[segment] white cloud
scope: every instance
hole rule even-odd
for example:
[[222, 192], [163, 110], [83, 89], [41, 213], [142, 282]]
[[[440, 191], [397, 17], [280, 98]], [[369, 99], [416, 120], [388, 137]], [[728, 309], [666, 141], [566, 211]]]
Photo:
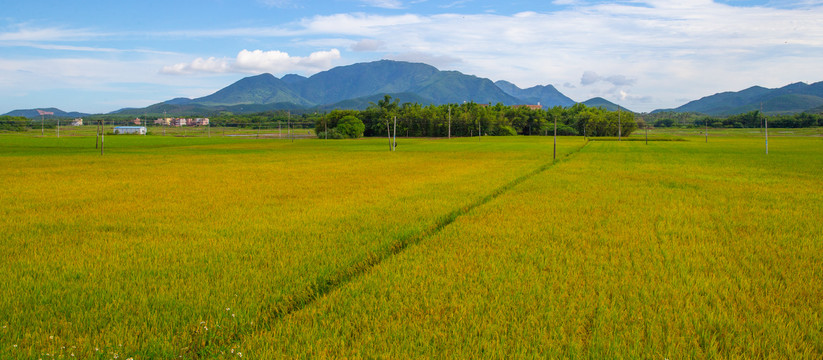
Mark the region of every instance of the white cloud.
[[602, 76], [593, 71], [585, 71], [582, 76], [580, 82], [581, 85], [586, 86], [593, 85], [600, 82], [604, 82], [611, 83], [612, 85], [617, 87], [622, 86], [629, 86], [633, 85], [636, 81], [625, 76], [621, 75]]
[[90, 30], [84, 29], [47, 28], [30, 28], [24, 25], [18, 25], [16, 31], [0, 33], [0, 42], [18, 42], [22, 41], [26, 42], [41, 41], [70, 41], [85, 40], [104, 36], [104, 34], [96, 33]]
[[385, 42], [380, 40], [370, 39], [362, 39], [356, 43], [351, 46], [352, 51], [361, 52], [377, 51], [381, 49], [385, 46]]
[[250, 51], [244, 49], [238, 53], [235, 59], [209, 57], [208, 59], [198, 58], [189, 63], [181, 63], [163, 67], [160, 72], [164, 74], [178, 75], [204, 73], [253, 73], [268, 72], [272, 73], [295, 72], [302, 72], [313, 73], [330, 68], [335, 60], [341, 57], [339, 50], [320, 51], [312, 53], [307, 57], [291, 56], [287, 53], [275, 50], [271, 51], [256, 50]]

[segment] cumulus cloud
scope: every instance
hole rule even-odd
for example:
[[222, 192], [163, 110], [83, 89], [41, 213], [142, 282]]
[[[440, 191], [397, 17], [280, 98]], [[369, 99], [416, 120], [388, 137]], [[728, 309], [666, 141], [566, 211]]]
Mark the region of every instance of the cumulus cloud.
[[312, 53], [307, 57], [291, 56], [287, 53], [275, 50], [271, 51], [255, 50], [251, 51], [244, 49], [238, 53], [235, 59], [210, 57], [206, 59], [198, 58], [189, 63], [181, 63], [163, 67], [160, 72], [164, 74], [179, 75], [202, 73], [250, 73], [269, 72], [273, 73], [294, 72], [306, 72], [313, 73], [331, 68], [333, 62], [341, 57], [339, 50], [320, 51]]

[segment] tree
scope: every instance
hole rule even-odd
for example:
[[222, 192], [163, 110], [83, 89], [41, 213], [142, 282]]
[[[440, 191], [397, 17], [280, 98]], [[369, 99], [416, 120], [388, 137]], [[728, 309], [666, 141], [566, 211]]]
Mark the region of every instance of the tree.
[[337, 132], [348, 138], [358, 138], [363, 136], [365, 129], [365, 125], [361, 120], [354, 116], [349, 115], [342, 118], [337, 124], [335, 128]]

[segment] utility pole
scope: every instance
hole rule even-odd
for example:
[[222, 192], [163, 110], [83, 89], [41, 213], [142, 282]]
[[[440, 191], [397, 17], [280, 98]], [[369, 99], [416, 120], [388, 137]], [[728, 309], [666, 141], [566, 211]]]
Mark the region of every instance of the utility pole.
[[397, 118], [395, 114], [394, 118], [394, 122], [393, 137], [394, 138], [393, 143], [393, 150], [391, 151], [396, 151], [396, 144], [397, 146], [396, 140], [396, 136]]
[[[295, 136], [294, 131], [291, 131], [291, 125], [290, 127], [291, 141], [294, 142], [294, 138]], [[291, 124], [290, 119], [290, 111], [288, 111], [288, 116], [289, 124]]]
[[451, 136], [451, 105], [449, 105], [448, 110], [448, 137], [450, 140]]
[[41, 114], [41, 136], [44, 136], [44, 116], [45, 115]]
[[101, 136], [100, 146], [101, 152], [101, 157], [104, 153], [104, 120], [100, 120], [100, 126], [101, 132], [100, 130]]
[[705, 135], [705, 141], [707, 144], [708, 140], [708, 118], [705, 118], [704, 121], [704, 125], [705, 125], [704, 129]]
[[760, 108], [760, 116], [764, 116], [765, 128], [765, 140], [766, 154], [768, 154], [768, 118], [763, 115], [762, 107], [762, 103], [761, 101]]
[[393, 146], [391, 136], [391, 131], [390, 122], [389, 118], [386, 119], [387, 127], [387, 137], [389, 141], [390, 145], [390, 151], [393, 151]]
[[556, 161], [556, 155], [557, 135], [557, 120], [556, 116], [552, 116], [554, 120], [554, 137], [553, 156], [553, 162]]
[[648, 145], [648, 130], [649, 128], [648, 123], [645, 127], [645, 144]]
[[620, 107], [618, 104], [618, 141], [621, 141], [622, 134], [621, 115], [620, 111]]

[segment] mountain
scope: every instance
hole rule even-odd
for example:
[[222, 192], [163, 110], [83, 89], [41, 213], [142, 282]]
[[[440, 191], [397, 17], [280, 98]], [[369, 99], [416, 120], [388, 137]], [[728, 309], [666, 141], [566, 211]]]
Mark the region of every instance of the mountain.
[[724, 116], [758, 110], [762, 109], [766, 114], [784, 114], [797, 113], [806, 111], [811, 112], [816, 108], [823, 106], [823, 82], [814, 83], [810, 85], [805, 83], [799, 82], [775, 89], [770, 89], [763, 87], [755, 86], [736, 92], [727, 92], [719, 93], [693, 101], [674, 109], [664, 109], [655, 111], [693, 112], [716, 116]]
[[311, 104], [311, 102], [303, 98], [298, 94], [292, 90], [288, 83], [270, 74], [266, 73], [260, 75], [244, 78], [210, 95], [203, 97], [191, 100], [190, 104], [195, 104], [211, 106], [282, 103], [290, 103], [302, 106]]
[[521, 89], [515, 85], [505, 80], [495, 82], [496, 86], [508, 94], [519, 99], [523, 100], [528, 104], [540, 104], [546, 107], [551, 107], [558, 106], [567, 107], [577, 103], [560, 92], [552, 85], [540, 86], [536, 86], [525, 89]]
[[[41, 110], [54, 113], [53, 117], [62, 118], [77, 118], [89, 116], [91, 114], [87, 114], [78, 112], [66, 112], [62, 110], [53, 107], [51, 108], [25, 109], [14, 110], [2, 115], [15, 116], [20, 116], [32, 119], [37, 119], [41, 118], [37, 110]], [[51, 114], [46, 116], [52, 116]]]
[[600, 107], [604, 108], [609, 111], [617, 111], [619, 106], [621, 111], [633, 112], [625, 108], [609, 101], [601, 97], [596, 97], [585, 101], [581, 103], [589, 107]]
[[[382, 98], [386, 94], [393, 94], [403, 102], [417, 102], [424, 104], [460, 103], [467, 101], [495, 104], [499, 102], [508, 105], [522, 104], [531, 101], [518, 98], [502, 90], [490, 80], [454, 71], [441, 71], [427, 64], [385, 60], [337, 67], [308, 77], [289, 74], [280, 79], [270, 74], [263, 74], [244, 78], [210, 95], [194, 99], [179, 98], [153, 105], [145, 109], [135, 109], [134, 113], [165, 111], [170, 114], [187, 112], [201, 107], [215, 111], [233, 111], [248, 112], [252, 109], [309, 108], [327, 109], [340, 108], [362, 109]], [[527, 92], [537, 99], [557, 97], [564, 103], [574, 103], [550, 86], [533, 88]]]

